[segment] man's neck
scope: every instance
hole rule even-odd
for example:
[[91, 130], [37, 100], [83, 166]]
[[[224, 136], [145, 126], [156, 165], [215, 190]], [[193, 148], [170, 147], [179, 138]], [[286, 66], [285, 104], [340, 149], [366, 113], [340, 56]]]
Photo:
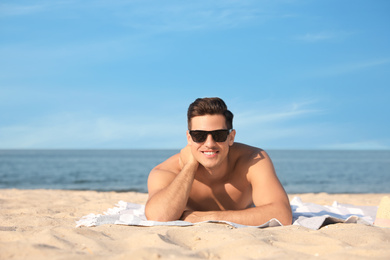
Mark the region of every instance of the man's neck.
[[208, 184], [210, 184], [218, 182], [224, 182], [228, 177], [229, 173], [228, 168], [229, 170], [228, 163], [228, 159], [226, 158], [221, 164], [213, 168], [207, 168], [202, 165], [198, 168], [198, 172], [199, 174], [197, 179], [203, 183]]

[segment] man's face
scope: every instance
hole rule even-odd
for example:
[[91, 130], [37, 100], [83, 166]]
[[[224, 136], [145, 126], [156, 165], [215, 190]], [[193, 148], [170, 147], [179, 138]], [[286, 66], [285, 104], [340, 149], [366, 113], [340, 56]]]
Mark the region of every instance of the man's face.
[[[228, 136], [225, 142], [216, 142], [212, 137], [210, 133], [204, 142], [198, 143], [193, 141], [188, 131], [187, 134], [187, 139], [189, 144], [191, 148], [192, 153], [196, 160], [206, 168], [213, 169], [219, 166], [224, 161], [228, 154], [229, 146], [233, 145], [235, 133], [234, 129]], [[206, 115], [202, 116], [198, 116], [191, 119], [191, 130], [198, 130], [211, 131], [216, 130], [227, 129], [225, 119], [223, 115]]]

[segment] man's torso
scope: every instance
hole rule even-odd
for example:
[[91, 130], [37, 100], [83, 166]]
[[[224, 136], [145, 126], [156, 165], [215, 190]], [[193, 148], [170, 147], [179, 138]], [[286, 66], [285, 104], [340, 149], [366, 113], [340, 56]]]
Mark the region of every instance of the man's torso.
[[[259, 158], [263, 158], [260, 149], [242, 144], [235, 143], [230, 149], [228, 157], [228, 169], [223, 178], [211, 181], [209, 181], [207, 177], [201, 176], [205, 173], [203, 166], [199, 165], [189, 196], [189, 198], [186, 209], [200, 211], [223, 210], [235, 210], [244, 209], [253, 206], [252, 193], [252, 187], [249, 180], [250, 168], [252, 164], [256, 163]], [[177, 164], [173, 171], [177, 174], [181, 171], [181, 168], [176, 166], [179, 165], [179, 155], [176, 155], [175, 159], [169, 163], [172, 164]]]

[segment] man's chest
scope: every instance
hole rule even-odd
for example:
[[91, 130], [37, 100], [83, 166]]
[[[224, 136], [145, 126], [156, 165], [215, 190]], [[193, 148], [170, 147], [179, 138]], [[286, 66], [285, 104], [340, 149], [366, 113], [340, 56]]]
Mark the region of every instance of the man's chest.
[[249, 183], [244, 183], [232, 182], [220, 184], [212, 185], [209, 186], [195, 180], [192, 189], [190, 193], [189, 200], [187, 205], [190, 209], [195, 210], [203, 211], [214, 210], [236, 210], [248, 208], [252, 205], [252, 191], [251, 187]]

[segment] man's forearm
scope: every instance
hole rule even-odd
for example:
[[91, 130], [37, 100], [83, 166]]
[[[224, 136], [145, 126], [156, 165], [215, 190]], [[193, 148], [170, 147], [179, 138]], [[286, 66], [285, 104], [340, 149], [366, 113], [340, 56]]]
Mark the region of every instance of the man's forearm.
[[181, 216], [186, 207], [189, 195], [197, 168], [197, 164], [186, 164], [181, 171], [170, 184], [165, 188], [159, 191], [150, 198], [146, 204], [145, 210], [145, 214], [147, 218], [151, 220], [162, 221], [167, 221], [178, 220]]
[[291, 225], [292, 220], [292, 216], [291, 209], [289, 205], [279, 204], [271, 204], [267, 205], [251, 208], [240, 210], [214, 211], [196, 211], [185, 213], [183, 217], [183, 220], [195, 223], [196, 222], [206, 221], [211, 220], [216, 220], [227, 221], [239, 224], [257, 226], [265, 223], [273, 218], [277, 219], [284, 225]]

